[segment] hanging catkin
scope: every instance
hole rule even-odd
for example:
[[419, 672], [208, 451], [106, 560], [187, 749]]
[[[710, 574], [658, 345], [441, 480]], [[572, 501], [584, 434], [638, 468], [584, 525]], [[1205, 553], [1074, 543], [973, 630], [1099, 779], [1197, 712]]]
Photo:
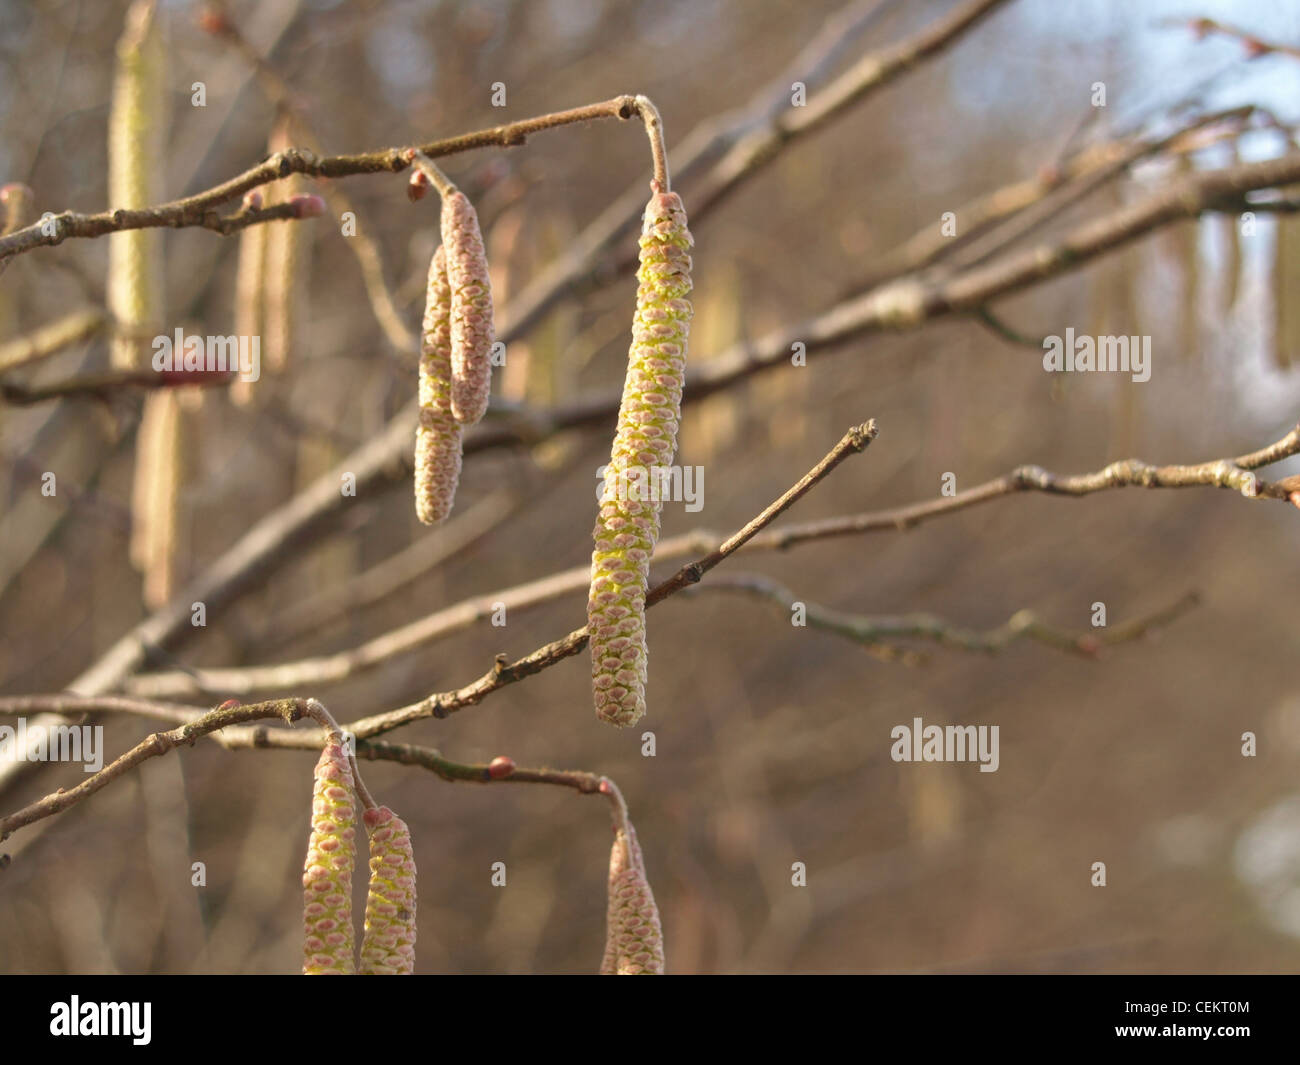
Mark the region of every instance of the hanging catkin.
[[601, 975], [659, 975], [665, 972], [663, 937], [659, 914], [645, 870], [643, 858], [633, 825], [627, 815], [621, 797], [616, 794], [615, 839], [611, 852], [608, 882], [607, 931], [606, 947], [600, 971]]
[[415, 497], [417, 516], [422, 523], [433, 524], [443, 520], [451, 513], [462, 464], [462, 427], [452, 413], [451, 332], [451, 294], [446, 267], [444, 247], [440, 246], [432, 257], [428, 278], [419, 367], [419, 418], [415, 454]]
[[312, 828], [303, 876], [304, 898], [304, 974], [350, 974], [355, 972], [355, 944], [351, 909], [352, 879], [355, 851], [355, 818], [356, 800], [353, 778], [348, 758], [336, 735], [326, 743], [315, 769], [312, 815]]
[[644, 715], [647, 660], [644, 611], [650, 560], [658, 538], [662, 503], [653, 489], [656, 468], [671, 467], [675, 453], [691, 306], [689, 302], [692, 240], [680, 198], [674, 193], [655, 192], [647, 206], [640, 241], [637, 304], [626, 379], [594, 537], [588, 615], [595, 708], [599, 719], [620, 726], [631, 726]]
[[[265, 280], [262, 358], [265, 372], [275, 374], [283, 372], [291, 360], [302, 326], [301, 302], [306, 286], [310, 232], [295, 219], [268, 223], [265, 250]], [[289, 202], [293, 197], [307, 193], [307, 182], [303, 175], [294, 173], [277, 183], [277, 202]], [[288, 118], [282, 118], [273, 130], [268, 147], [273, 154], [293, 146]]]
[[[159, 17], [154, 0], [134, 0], [127, 12], [123, 34], [119, 37], [108, 128], [108, 199], [112, 209], [144, 209], [162, 200], [164, 106], [168, 97], [165, 82], [165, 53]], [[160, 234], [155, 228], [124, 230], [110, 234], [107, 303], [119, 331], [111, 346], [111, 364], [117, 369], [135, 369], [146, 363], [150, 349], [149, 336], [161, 330], [163, 277]]]
[[[254, 337], [258, 338], [259, 350], [264, 327], [266, 252], [268, 224], [246, 226], [240, 233], [235, 286], [235, 331], [238, 338], [248, 338], [250, 346]], [[229, 387], [232, 400], [241, 405], [246, 404], [252, 397], [252, 383], [239, 378]], [[261, 207], [266, 200], [261, 192], [256, 192], [252, 204]]]
[[485, 249], [475, 209], [466, 196], [453, 187], [442, 197], [441, 228], [450, 291], [451, 385], [451, 412], [462, 426], [473, 426], [483, 417], [489, 403], [491, 368], [491, 350], [495, 339], [491, 285]]
[[360, 965], [361, 974], [413, 975], [416, 926], [416, 869], [408, 826], [388, 808], [384, 806], [367, 810], [362, 817], [369, 833], [370, 873]]
[[150, 393], [146, 398], [137, 437], [132, 500], [132, 530], [130, 550], [132, 560], [143, 576], [143, 600], [150, 609], [160, 608], [170, 599], [175, 587], [180, 495], [184, 472], [183, 426], [179, 388], [164, 388]]

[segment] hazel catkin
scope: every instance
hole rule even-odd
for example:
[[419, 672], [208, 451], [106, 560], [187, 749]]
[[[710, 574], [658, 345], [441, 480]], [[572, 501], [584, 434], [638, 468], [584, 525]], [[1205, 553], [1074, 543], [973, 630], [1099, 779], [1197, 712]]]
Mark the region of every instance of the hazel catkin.
[[442, 196], [441, 227], [450, 292], [451, 411], [460, 424], [467, 427], [476, 424], [486, 411], [490, 396], [491, 353], [495, 338], [491, 286], [485, 249], [474, 207], [461, 191], [452, 187]]
[[451, 327], [452, 295], [447, 273], [444, 247], [439, 246], [432, 259], [428, 277], [426, 306], [423, 320], [419, 372], [419, 417], [415, 453], [415, 499], [418, 519], [425, 524], [434, 524], [445, 519], [452, 510], [462, 464], [462, 428], [452, 412]]
[[412, 975], [414, 971], [416, 924], [416, 870], [410, 833], [406, 823], [385, 805], [365, 811], [363, 819], [369, 833], [370, 873], [361, 956], [360, 970], [362, 974]]
[[351, 974], [356, 971], [354, 934], [351, 909], [352, 880], [355, 852], [355, 818], [356, 800], [353, 778], [347, 755], [335, 736], [325, 744], [315, 770], [312, 815], [312, 827], [303, 875], [304, 899], [304, 975]]
[[[108, 127], [108, 193], [111, 209], [137, 209], [152, 207], [161, 197], [161, 177], [164, 171], [163, 132], [167, 94], [165, 82], [166, 57], [160, 15], [155, 0], [134, 0], [126, 14], [124, 31], [118, 40]], [[147, 360], [149, 333], [160, 328], [163, 277], [161, 234], [154, 228], [135, 228], [110, 233], [107, 302], [119, 330], [111, 346], [111, 363], [117, 369], [138, 369]]]
[[595, 709], [598, 719], [623, 727], [634, 725], [644, 714], [647, 653], [644, 614], [650, 561], [659, 533], [662, 502], [656, 489], [657, 471], [671, 466], [675, 455], [691, 306], [689, 301], [692, 239], [680, 198], [674, 193], [655, 192], [645, 210], [640, 246], [637, 305], [625, 384], [594, 535], [588, 615]]
[[662, 928], [657, 907], [645, 871], [644, 862], [634, 828], [625, 817], [621, 826], [617, 828], [611, 852], [608, 885], [607, 930], [606, 948], [600, 971], [602, 975], [662, 975], [665, 971]]

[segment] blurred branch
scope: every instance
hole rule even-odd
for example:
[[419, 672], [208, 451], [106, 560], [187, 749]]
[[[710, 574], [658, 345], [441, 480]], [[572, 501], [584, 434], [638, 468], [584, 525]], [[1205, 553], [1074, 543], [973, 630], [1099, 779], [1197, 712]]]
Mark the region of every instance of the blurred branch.
[[106, 400], [114, 393], [128, 388], [151, 389], [178, 387], [207, 387], [228, 385], [237, 375], [232, 371], [189, 371], [118, 370], [92, 374], [85, 374], [37, 386], [27, 386], [0, 380], [0, 399], [15, 405], [30, 405], [46, 401], [82, 397]]
[[0, 373], [5, 373], [16, 368], [34, 363], [57, 353], [67, 347], [95, 336], [107, 326], [109, 320], [106, 312], [99, 307], [71, 313], [55, 321], [42, 326], [28, 334], [0, 344]]
[[1173, 132], [1163, 137], [1140, 140], [1126, 148], [1121, 148], [1116, 156], [1064, 185], [1051, 190], [1037, 202], [1025, 205], [1023, 209], [957, 251], [954, 257], [956, 269], [968, 269], [991, 258], [1130, 171], [1136, 163], [1165, 152], [1177, 152], [1193, 133], [1218, 126], [1228, 126], [1238, 133], [1248, 124], [1257, 109], [1248, 105], [1190, 119]]
[[921, 613], [893, 616], [873, 616], [841, 612], [810, 601], [762, 574], [727, 574], [694, 591], [713, 590], [740, 592], [769, 601], [781, 609], [788, 620], [797, 605], [802, 605], [807, 626], [828, 631], [869, 647], [891, 638], [920, 638], [965, 651], [997, 654], [1019, 639], [1028, 639], [1081, 657], [1096, 658], [1099, 648], [1136, 640], [1152, 630], [1167, 625], [1200, 603], [1198, 593], [1190, 592], [1174, 604], [1121, 625], [1076, 634], [1051, 625], [1026, 608], [1019, 611], [1001, 625], [984, 631], [962, 628], [932, 614]]
[[755, 174], [798, 138], [816, 131], [854, 105], [949, 46], [1009, 0], [968, 0], [944, 17], [907, 39], [865, 56], [820, 91], [809, 97], [803, 107], [786, 108], [773, 114], [769, 122], [740, 139], [691, 194], [692, 210], [697, 214]]
[[410, 588], [412, 583], [445, 561], [471, 546], [513, 513], [525, 502], [524, 497], [512, 495], [507, 489], [499, 489], [462, 512], [455, 514], [429, 534], [416, 539], [406, 548], [340, 583], [314, 593], [269, 617], [251, 639], [260, 647], [283, 643], [319, 630], [339, 616], [353, 617], [357, 611]]
[[[696, 127], [672, 154], [679, 187], [685, 185], [692, 223], [697, 223], [732, 190], [792, 146], [798, 139], [880, 91], [923, 60], [934, 57], [1007, 0], [975, 0], [904, 41], [868, 54], [824, 89], [812, 94], [801, 109], [791, 107], [791, 84], [817, 81], [840, 59], [848, 41], [872, 23], [881, 10], [878, 5], [855, 5], [840, 12], [786, 70], [756, 93], [750, 103], [729, 120], [725, 118]], [[613, 204], [573, 241], [569, 251], [540, 274], [511, 305], [510, 328], [518, 333], [535, 325], [558, 301], [598, 279], [621, 275], [636, 266], [636, 252], [626, 253], [611, 263], [608, 257], [619, 241], [637, 228], [646, 198], [639, 184]], [[706, 161], [721, 154], [698, 184], [688, 180]]]
[[[766, 532], [760, 531], [850, 453], [842, 443], [802, 480], [733, 536], [719, 542], [716, 534], [698, 531], [660, 542], [653, 558], [662, 560], [704, 550], [706, 554], [648, 592], [647, 608], [699, 579], [721, 560], [740, 550], [778, 550], [828, 538], [884, 530], [901, 531], [933, 518], [1024, 490], [1077, 496], [1123, 486], [1155, 488], [1214, 486], [1232, 489], [1249, 498], [1272, 498], [1300, 504], [1300, 483], [1260, 481], [1252, 471], [1300, 452], [1300, 424], [1277, 443], [1234, 459], [1218, 459], [1195, 465], [1154, 467], [1138, 459], [1118, 461], [1097, 472], [1063, 477], [1036, 466], [1021, 466], [1008, 474], [951, 496], [903, 507], [829, 519]], [[590, 567], [579, 566], [518, 586], [473, 597], [385, 633], [354, 648], [330, 655], [289, 662], [220, 669], [193, 669], [139, 674], [126, 680], [126, 689], [138, 696], [159, 697], [198, 692], [216, 696], [335, 683], [488, 618], [500, 603], [510, 612], [535, 606], [589, 585]], [[585, 628], [521, 660], [530, 675], [581, 649], [585, 644]], [[478, 681], [454, 692], [430, 697], [416, 706], [439, 704], [445, 709], [460, 709], [474, 692], [498, 688], [496, 668]], [[582, 645], [570, 647], [575, 634], [582, 637]], [[865, 442], [873, 422], [861, 428]]]
[[[207, 3], [201, 15], [203, 26], [230, 46], [251, 68], [266, 97], [281, 110], [291, 115], [297, 129], [303, 133], [307, 148], [321, 155], [319, 142], [303, 108], [288, 85], [271, 64], [247, 39], [232, 20], [225, 5]], [[395, 349], [405, 352], [413, 351], [418, 345], [417, 336], [407, 328], [385, 279], [378, 246], [361, 227], [356, 227], [347, 242], [361, 269], [364, 286], [376, 320]], [[347, 213], [356, 214], [351, 202], [335, 182], [321, 189], [337, 220]]]
[[1272, 54], [1282, 54], [1294, 59], [1300, 59], [1300, 47], [1268, 41], [1248, 32], [1207, 17], [1199, 17], [1190, 19], [1168, 19], [1162, 24], [1185, 27], [1191, 31], [1199, 41], [1211, 36], [1225, 36], [1239, 41], [1245, 49], [1248, 58], [1253, 59]]

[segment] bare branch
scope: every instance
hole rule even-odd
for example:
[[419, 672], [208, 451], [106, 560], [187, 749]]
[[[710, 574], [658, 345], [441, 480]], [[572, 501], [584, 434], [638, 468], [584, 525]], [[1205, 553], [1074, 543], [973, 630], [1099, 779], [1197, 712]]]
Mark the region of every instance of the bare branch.
[[[182, 744], [191, 745], [199, 737], [234, 724], [255, 720], [278, 717], [290, 724], [309, 714], [307, 700], [285, 699], [270, 702], [216, 709], [193, 721], [166, 732], [154, 733], [116, 760], [71, 789], [61, 789], [0, 820], [0, 841], [4, 840], [16, 829], [66, 809], [106, 786], [147, 759], [161, 755]], [[53, 697], [65, 700], [61, 712], [66, 712], [71, 705], [62, 695]], [[0, 700], [0, 709], [12, 706], [11, 700]], [[37, 697], [24, 697], [28, 702]]]
[[97, 335], [108, 323], [108, 314], [102, 308], [92, 308], [71, 313], [28, 334], [0, 344], [0, 373], [5, 373], [16, 368], [45, 359], [72, 345]]
[[[788, 620], [795, 605], [802, 605], [807, 624], [871, 647], [896, 638], [919, 638], [964, 651], [997, 654], [1019, 639], [1027, 639], [1082, 657], [1095, 658], [1101, 647], [1130, 642], [1177, 619], [1201, 602], [1193, 591], [1169, 606], [1120, 625], [1076, 634], [1043, 621], [1032, 610], [1022, 609], [1001, 625], [984, 631], [960, 627], [932, 614], [920, 613], [892, 616], [876, 616], [848, 613], [821, 606], [761, 574], [726, 574], [692, 592], [711, 590], [742, 592], [774, 603]], [[904, 655], [898, 656], [908, 663], [916, 661]]]
[[[307, 149], [291, 148], [274, 154], [243, 173], [204, 192], [150, 208], [138, 210], [110, 210], [88, 215], [68, 210], [0, 237], [0, 260], [43, 246], [55, 246], [70, 238], [92, 238], [122, 230], [161, 227], [203, 227], [226, 235], [255, 223], [298, 216], [292, 202], [263, 208], [246, 207], [232, 215], [220, 216], [215, 209], [261, 185], [298, 173], [313, 177], [336, 178], [367, 173], [400, 172], [410, 166], [410, 148], [393, 148], [351, 155], [320, 157]], [[521, 145], [534, 133], [566, 125], [606, 118], [628, 119], [638, 112], [632, 96], [622, 96], [567, 111], [556, 112], [422, 145], [418, 149], [429, 157], [440, 157], [489, 146], [510, 147]]]

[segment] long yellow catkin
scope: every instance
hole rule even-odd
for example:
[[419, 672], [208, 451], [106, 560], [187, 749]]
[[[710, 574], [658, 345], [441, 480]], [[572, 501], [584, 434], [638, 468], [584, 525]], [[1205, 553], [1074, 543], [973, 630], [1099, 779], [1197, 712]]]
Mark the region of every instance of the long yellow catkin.
[[353, 974], [356, 970], [354, 933], [351, 908], [352, 878], [355, 854], [355, 812], [357, 803], [349, 760], [337, 737], [332, 737], [323, 749], [315, 770], [312, 813], [312, 827], [303, 875], [304, 901], [304, 975]]
[[654, 468], [671, 466], [675, 454], [691, 307], [689, 302], [692, 240], [680, 198], [674, 193], [655, 193], [646, 208], [640, 242], [637, 303], [626, 379], [594, 537], [588, 615], [595, 709], [598, 719], [623, 727], [634, 725], [644, 714], [647, 661], [645, 603], [650, 561], [659, 533], [662, 502], [652, 490]]
[[[108, 133], [108, 195], [111, 209], [143, 209], [162, 199], [164, 106], [167, 100], [165, 80], [165, 48], [155, 0], [134, 0], [127, 12], [124, 30], [118, 41]], [[112, 343], [111, 362], [116, 369], [134, 369], [144, 364], [150, 349], [148, 334], [161, 329], [163, 276], [160, 232], [150, 228], [110, 233], [107, 301], [120, 333]]]
[[493, 316], [492, 290], [485, 249], [475, 209], [463, 192], [453, 188], [442, 198], [441, 227], [451, 299], [451, 410], [458, 422], [466, 427], [476, 424], [486, 411], [490, 397], [491, 351], [495, 339]]
[[451, 410], [452, 381], [451, 364], [451, 291], [447, 274], [444, 246], [440, 246], [432, 257], [428, 278], [419, 367], [419, 417], [415, 453], [415, 501], [418, 519], [425, 524], [434, 524], [445, 519], [452, 510], [462, 464], [462, 428]]
[[365, 811], [363, 818], [369, 834], [370, 872], [361, 955], [360, 971], [364, 974], [411, 975], [414, 971], [416, 924], [416, 870], [411, 839], [407, 824], [386, 805]]

